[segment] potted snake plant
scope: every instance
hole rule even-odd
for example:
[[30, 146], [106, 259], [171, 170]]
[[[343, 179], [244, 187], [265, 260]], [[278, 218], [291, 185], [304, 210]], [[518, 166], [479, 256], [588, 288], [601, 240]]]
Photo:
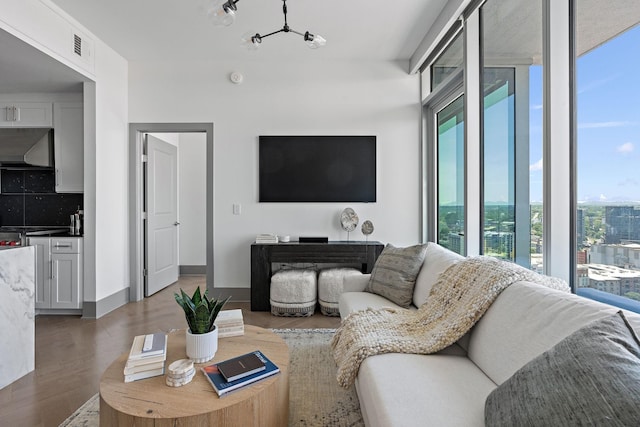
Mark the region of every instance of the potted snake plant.
[[185, 317], [188, 325], [186, 332], [186, 350], [187, 356], [196, 363], [203, 363], [209, 361], [214, 357], [217, 350], [218, 342], [218, 329], [214, 323], [219, 313], [230, 298], [222, 299], [208, 298], [208, 289], [202, 294], [199, 286], [191, 297], [180, 288], [180, 294], [174, 293], [175, 300], [181, 306], [185, 313]]

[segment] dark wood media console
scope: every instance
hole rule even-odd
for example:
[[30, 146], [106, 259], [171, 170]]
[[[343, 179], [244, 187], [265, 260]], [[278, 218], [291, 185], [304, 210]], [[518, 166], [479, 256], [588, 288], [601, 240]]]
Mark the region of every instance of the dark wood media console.
[[327, 243], [301, 243], [297, 242], [268, 244], [262, 244], [252, 243], [251, 248], [251, 311], [269, 311], [270, 281], [272, 270], [272, 263], [329, 263], [360, 264], [362, 273], [370, 273], [377, 259], [384, 247], [382, 243], [375, 241], [366, 242], [362, 241], [331, 241]]

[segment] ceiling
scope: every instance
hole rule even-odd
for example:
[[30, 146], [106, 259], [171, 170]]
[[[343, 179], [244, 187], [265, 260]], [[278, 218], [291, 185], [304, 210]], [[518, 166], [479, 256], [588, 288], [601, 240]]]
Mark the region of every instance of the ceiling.
[[[408, 60], [444, 6], [447, 0], [399, 0], [384, 4], [367, 0], [287, 0], [289, 26], [296, 31], [318, 33], [327, 39], [327, 46], [316, 50], [309, 49], [299, 35], [281, 33], [265, 39], [259, 51], [248, 51], [239, 45], [242, 35], [247, 32], [264, 34], [283, 28], [282, 0], [239, 0], [236, 22], [230, 27], [214, 27], [204, 13], [205, 0], [52, 0], [109, 46], [130, 61], [159, 60], [185, 60], [257, 61], [280, 60], [288, 61], [333, 60]], [[0, 29], [0, 93], [26, 93], [81, 92], [84, 78], [78, 73]], [[541, 42], [541, 10], [532, 10], [534, 2], [527, 0], [492, 0], [486, 4], [486, 28], [492, 28], [484, 45], [493, 50], [487, 55], [496, 58], [521, 58], [535, 63], [539, 61]], [[640, 2], [636, 0], [615, 0], [615, 7], [602, 8], [601, 0], [580, 0], [578, 10], [578, 55], [588, 51], [640, 21]]]
[[0, 30], [0, 93], [4, 94], [21, 93], [51, 93], [82, 92], [82, 81], [86, 80], [83, 76], [44, 53], [3, 30]]
[[398, 0], [390, 2], [363, 0], [287, 0], [289, 26], [296, 31], [317, 33], [327, 39], [327, 46], [314, 51], [307, 47], [300, 35], [281, 33], [265, 39], [259, 51], [248, 51], [240, 45], [241, 36], [247, 32], [264, 34], [281, 29], [283, 24], [282, 0], [240, 0], [237, 4], [236, 21], [231, 27], [215, 27], [204, 13], [205, 0], [52, 0], [56, 4], [129, 61], [148, 60], [247, 60], [255, 59], [300, 60], [408, 60], [443, 8], [447, 0]]

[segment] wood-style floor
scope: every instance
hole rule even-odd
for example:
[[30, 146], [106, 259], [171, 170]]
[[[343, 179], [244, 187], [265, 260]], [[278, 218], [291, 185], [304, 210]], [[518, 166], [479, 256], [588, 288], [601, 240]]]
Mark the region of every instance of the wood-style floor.
[[[0, 390], [0, 426], [57, 426], [100, 389], [99, 383], [102, 373], [116, 357], [129, 349], [134, 336], [154, 332], [186, 328], [186, 323], [182, 310], [174, 300], [173, 293], [181, 288], [190, 295], [199, 284], [203, 290], [206, 286], [204, 276], [184, 276], [175, 284], [142, 301], [128, 304], [98, 319], [83, 319], [78, 316], [36, 316], [36, 370], [31, 373]], [[286, 318], [273, 316], [268, 312], [251, 312], [249, 302], [238, 303], [231, 301], [224, 309], [242, 308], [245, 323], [267, 328], [335, 328], [339, 326], [339, 318], [322, 316], [319, 312], [308, 318]], [[12, 349], [0, 349], [4, 352]]]

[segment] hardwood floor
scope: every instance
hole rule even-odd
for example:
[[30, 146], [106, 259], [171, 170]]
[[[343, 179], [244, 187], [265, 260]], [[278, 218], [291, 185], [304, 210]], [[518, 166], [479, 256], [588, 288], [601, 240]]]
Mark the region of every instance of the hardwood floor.
[[[185, 276], [173, 285], [142, 301], [128, 304], [98, 319], [83, 319], [78, 316], [36, 316], [36, 367], [35, 371], [18, 380], [0, 391], [0, 426], [57, 426], [87, 400], [98, 391], [101, 374], [115, 358], [129, 349], [134, 336], [154, 332], [186, 328], [186, 323], [182, 310], [174, 300], [173, 293], [182, 288], [190, 295], [199, 284], [202, 290], [205, 286], [205, 276]], [[267, 328], [335, 328], [339, 326], [340, 318], [323, 316], [318, 312], [310, 318], [286, 318], [273, 316], [268, 312], [251, 312], [249, 302], [239, 303], [231, 301], [224, 309], [242, 308], [245, 323]]]

